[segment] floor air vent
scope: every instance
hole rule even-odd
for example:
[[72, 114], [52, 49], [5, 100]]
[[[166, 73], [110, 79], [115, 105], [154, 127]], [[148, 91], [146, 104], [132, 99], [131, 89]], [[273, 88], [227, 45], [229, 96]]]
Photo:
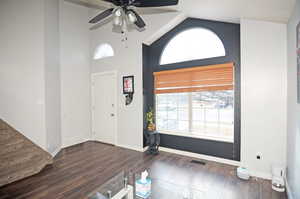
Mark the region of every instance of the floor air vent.
[[192, 160], [191, 163], [202, 165], [206, 165], [206, 162], [197, 160]]

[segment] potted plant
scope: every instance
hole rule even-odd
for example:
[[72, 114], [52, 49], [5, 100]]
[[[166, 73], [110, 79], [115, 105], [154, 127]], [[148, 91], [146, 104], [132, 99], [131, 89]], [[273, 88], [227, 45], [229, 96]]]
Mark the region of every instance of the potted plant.
[[155, 118], [154, 109], [151, 107], [149, 111], [146, 114], [147, 128], [148, 132], [146, 135], [147, 142], [148, 148], [147, 152], [148, 154], [157, 155], [159, 152], [160, 138], [160, 134], [156, 131]]
[[153, 108], [150, 108], [150, 111], [147, 112], [146, 117], [147, 123], [147, 127], [148, 131], [152, 132], [156, 130], [156, 126], [154, 122], [154, 112]]

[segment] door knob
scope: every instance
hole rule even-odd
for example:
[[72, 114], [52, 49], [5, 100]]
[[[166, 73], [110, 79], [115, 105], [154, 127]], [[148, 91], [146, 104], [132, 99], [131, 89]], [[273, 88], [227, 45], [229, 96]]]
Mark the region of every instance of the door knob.
[[114, 117], [116, 115], [112, 113], [111, 116], [112, 117]]

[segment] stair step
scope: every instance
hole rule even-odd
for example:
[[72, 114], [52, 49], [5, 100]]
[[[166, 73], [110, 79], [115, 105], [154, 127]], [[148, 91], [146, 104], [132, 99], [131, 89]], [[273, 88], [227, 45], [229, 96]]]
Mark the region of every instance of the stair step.
[[52, 161], [41, 156], [35, 156], [35, 157], [22, 163], [14, 166], [15, 167], [10, 167], [4, 170], [2, 168], [0, 171], [0, 187], [3, 185], [8, 184], [17, 180], [22, 179], [40, 172], [45, 166], [52, 163]]
[[12, 151], [2, 155], [1, 158], [3, 160], [13, 160], [17, 158], [20, 158], [26, 156], [34, 156], [36, 154], [40, 154], [40, 151], [37, 150], [37, 148], [25, 144], [21, 149], [22, 150], [18, 150]]
[[10, 139], [16, 135], [12, 130], [8, 129], [0, 129], [1, 143], [5, 144], [6, 141]]
[[8, 148], [3, 150], [3, 151], [11, 149], [11, 150], [5, 153], [2, 153], [1, 151], [1, 156], [0, 169], [15, 165], [32, 158], [32, 157], [36, 156], [40, 156], [45, 158], [46, 159], [52, 159], [52, 157], [50, 154], [46, 153], [42, 153], [36, 148], [29, 145], [24, 142], [16, 146], [17, 145], [13, 145]]
[[[21, 149], [23, 150], [19, 150], [12, 153], [5, 154], [5, 157], [2, 157], [3, 162], [2, 160], [0, 163], [0, 169], [6, 169], [23, 163], [31, 160], [35, 157], [42, 157], [44, 156], [35, 151], [31, 149], [30, 150], [26, 149]], [[20, 151], [23, 151], [21, 154]]]
[[16, 145], [20, 143], [21, 142], [25, 142], [25, 140], [23, 139], [18, 138], [13, 132], [9, 130], [5, 130], [5, 134], [4, 132], [0, 132], [0, 138], [1, 136], [0, 144], [2, 147], [0, 148], [4, 148], [7, 147], [11, 145]]
[[21, 149], [24, 148], [26, 144], [23, 140], [17, 140], [12, 143], [10, 143], [4, 144], [4, 145], [0, 152], [0, 156], [3, 156], [8, 153], [19, 150], [23, 150]]
[[38, 146], [36, 145], [27, 138], [0, 119], [0, 187], [10, 183], [38, 173], [47, 165], [53, 163], [53, 159], [51, 155]]
[[24, 137], [18, 134], [12, 129], [7, 129], [5, 130], [0, 130], [0, 136], [1, 138], [0, 143], [1, 149], [4, 148], [8, 147], [12, 145], [17, 145], [21, 143], [22, 142], [24, 146], [25, 144], [30, 145], [36, 147], [36, 146], [32, 144], [32, 142], [26, 139], [24, 139]]
[[36, 166], [34, 165], [38, 165], [42, 163], [45, 165], [47, 165], [47, 164], [52, 162], [48, 159], [44, 157], [39, 155], [34, 155], [36, 156], [33, 156], [28, 159], [28, 158], [21, 163], [17, 164], [12, 167], [6, 167], [6, 169], [1, 169], [0, 172], [0, 178], [4, 176], [2, 175], [14, 173], [23, 172], [24, 169], [31, 169], [29, 168]]
[[7, 129], [7, 125], [3, 122], [0, 120], [0, 130], [5, 129]]

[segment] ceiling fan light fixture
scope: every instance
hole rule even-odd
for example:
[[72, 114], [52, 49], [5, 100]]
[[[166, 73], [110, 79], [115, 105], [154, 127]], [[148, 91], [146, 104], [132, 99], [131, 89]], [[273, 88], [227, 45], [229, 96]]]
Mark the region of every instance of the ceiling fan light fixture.
[[127, 14], [128, 19], [131, 23], [135, 23], [137, 20], [137, 18], [135, 14], [131, 11], [130, 10]]
[[122, 17], [118, 16], [115, 16], [114, 19], [114, 25], [118, 26], [122, 26], [123, 22]]
[[[124, 33], [131, 25], [135, 25], [139, 31], [144, 30], [146, 26], [145, 22], [139, 13], [139, 9], [144, 8], [158, 7], [167, 6], [172, 6], [177, 5], [179, 0], [150, 0], [96, 0], [100, 2], [101, 1], [105, 2], [110, 5], [105, 6], [105, 10], [100, 13], [88, 22], [92, 24], [96, 24], [107, 19], [112, 16], [114, 27], [117, 26], [123, 30]], [[64, 0], [67, 1], [76, 1], [74, 0]], [[84, 0], [88, 2], [90, 0]], [[161, 11], [157, 12], [161, 14]], [[169, 12], [168, 10], [164, 12]]]
[[117, 17], [121, 17], [122, 16], [122, 12], [121, 8], [117, 8], [115, 11], [115, 16]]

